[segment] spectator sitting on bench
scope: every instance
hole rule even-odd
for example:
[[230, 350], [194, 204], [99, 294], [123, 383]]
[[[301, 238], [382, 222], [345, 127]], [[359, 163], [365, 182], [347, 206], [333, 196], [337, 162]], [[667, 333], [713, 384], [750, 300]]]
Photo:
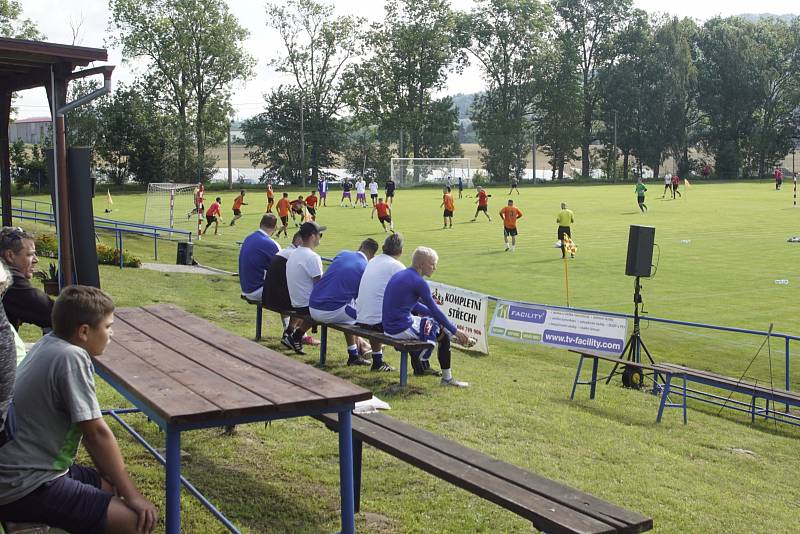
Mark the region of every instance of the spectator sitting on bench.
[[277, 220], [275, 215], [269, 213], [262, 216], [259, 229], [245, 238], [239, 251], [239, 276], [242, 295], [250, 301], [261, 301], [265, 281], [268, 275], [270, 265], [274, 257], [280, 250], [280, 246], [271, 237], [276, 230]]
[[[323, 233], [326, 228], [313, 221], [307, 221], [300, 226], [299, 231], [302, 242], [294, 252], [289, 256], [286, 266], [286, 278], [291, 304], [291, 309], [301, 314], [309, 315], [309, 300], [313, 287], [320, 279], [323, 273], [321, 257], [314, 250], [319, 244]], [[291, 333], [288, 340], [297, 354], [305, 354], [302, 348], [302, 339], [310, 326], [310, 324], [304, 322]]]
[[[403, 252], [404, 237], [396, 232], [386, 238], [382, 247], [383, 254], [375, 256], [367, 265], [361, 278], [358, 290], [358, 296], [356, 300], [357, 322], [359, 326], [383, 333], [382, 314], [383, 299], [386, 286], [393, 275], [406, 268], [399, 260]], [[372, 365], [371, 370], [389, 372], [394, 370], [391, 366], [383, 361], [383, 345], [377, 341], [371, 341], [372, 349]], [[424, 374], [419, 364], [419, 359], [412, 356], [412, 364], [415, 374]]]
[[[356, 321], [355, 299], [358, 294], [359, 285], [365, 269], [368, 263], [374, 256], [378, 248], [378, 244], [373, 238], [368, 238], [361, 243], [358, 251], [342, 251], [336, 255], [331, 264], [318, 282], [314, 285], [309, 298], [309, 308], [311, 317], [316, 321], [322, 323], [345, 324], [353, 325]], [[372, 362], [359, 356], [359, 339], [355, 334], [343, 333], [347, 344], [348, 358], [347, 365], [370, 365]]]
[[17, 331], [22, 323], [35, 324], [47, 332], [51, 327], [51, 313], [54, 302], [44, 292], [32, 286], [31, 282], [38, 260], [36, 253], [34, 237], [19, 228], [4, 227], [0, 232], [0, 257], [10, 271], [14, 281], [3, 297], [3, 305], [9, 321]]
[[[102, 354], [112, 333], [114, 304], [110, 297], [97, 288], [75, 285], [64, 288], [53, 308], [53, 331], [37, 342], [19, 368], [14, 400], [17, 423], [17, 437], [4, 446], [0, 458], [0, 521], [43, 523], [69, 532], [92, 533], [151, 533], [158, 519], [156, 507], [141, 495], [128, 475], [114, 435], [103, 419], [95, 393], [94, 372], [91, 357]], [[77, 465], [73, 463], [82, 440], [97, 469]]]
[[[279, 312], [285, 312], [292, 309], [286, 279], [286, 264], [289, 257], [303, 241], [299, 232], [295, 232], [290, 245], [280, 250], [272, 260], [264, 285], [262, 297], [262, 306], [267, 309]], [[303, 326], [303, 321], [299, 319], [290, 319], [287, 315], [282, 315], [284, 331], [281, 341], [288, 348], [294, 350], [291, 340], [291, 335], [295, 329]], [[303, 343], [315, 346], [319, 342], [308, 336], [303, 337]]]
[[469, 346], [471, 341], [467, 335], [459, 330], [444, 314], [433, 300], [429, 286], [423, 277], [430, 277], [436, 269], [438, 255], [434, 250], [427, 247], [418, 247], [412, 255], [412, 266], [392, 276], [385, 290], [382, 311], [384, 332], [391, 337], [398, 339], [409, 339], [425, 341], [431, 343], [431, 348], [424, 351], [420, 358], [427, 361], [434, 346], [438, 344], [437, 354], [442, 373], [441, 386], [468, 387], [469, 383], [457, 381], [451, 374], [451, 359], [450, 338], [454, 337], [457, 342], [463, 346]]
[[[14, 437], [15, 420], [12, 402], [13, 391], [15, 380], [17, 363], [19, 359], [18, 348], [16, 341], [18, 337], [7, 319], [4, 309], [0, 305], [0, 448]], [[0, 295], [5, 292], [12, 282], [11, 275], [5, 266], [0, 262]]]

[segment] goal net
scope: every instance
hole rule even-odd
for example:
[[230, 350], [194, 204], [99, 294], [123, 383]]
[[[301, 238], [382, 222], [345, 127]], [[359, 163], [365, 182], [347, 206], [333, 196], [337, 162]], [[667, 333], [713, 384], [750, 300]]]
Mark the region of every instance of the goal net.
[[190, 227], [197, 224], [196, 217], [190, 217], [194, 210], [194, 191], [196, 185], [167, 183], [149, 183], [147, 189], [144, 219], [145, 224], [174, 228], [178, 226]]
[[460, 177], [465, 187], [472, 187], [472, 178], [469, 158], [391, 158], [391, 176], [398, 187], [411, 187], [429, 184], [437, 184], [446, 185], [449, 179], [452, 186], [457, 186]]

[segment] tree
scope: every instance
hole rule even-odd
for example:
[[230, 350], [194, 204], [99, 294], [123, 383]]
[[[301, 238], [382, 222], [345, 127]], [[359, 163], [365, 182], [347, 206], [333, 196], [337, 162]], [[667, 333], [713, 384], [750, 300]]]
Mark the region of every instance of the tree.
[[358, 127], [351, 125], [351, 130], [346, 139], [343, 154], [344, 166], [348, 173], [354, 176], [362, 175], [366, 178], [379, 178], [388, 176], [390, 172], [390, 160], [391, 156], [388, 143], [380, 138], [378, 128], [374, 126]]
[[[461, 70], [465, 61], [464, 47], [467, 42], [464, 19], [451, 10], [446, 0], [389, 0], [385, 7], [386, 15], [383, 23], [373, 25], [365, 38], [370, 56], [367, 61], [350, 69], [347, 74], [348, 102], [358, 113], [362, 122], [378, 126], [382, 136], [393, 136], [396, 142], [398, 156], [427, 157], [442, 157], [452, 153], [453, 143], [457, 143], [457, 113], [442, 113], [442, 102], [434, 103], [433, 92], [443, 88], [448, 70]], [[434, 132], [450, 132], [453, 142], [442, 143], [437, 136], [428, 137]]]
[[[298, 88], [281, 86], [265, 96], [265, 111], [254, 117], [243, 122], [242, 128], [248, 155], [253, 165], [265, 165], [265, 172], [263, 178], [277, 180], [293, 184], [304, 184], [304, 172], [311, 156], [308, 151], [304, 151], [305, 161], [301, 159], [300, 122], [301, 94]], [[315, 156], [320, 167], [331, 167], [335, 160], [335, 154], [341, 150], [343, 140], [341, 134], [316, 139], [317, 152]], [[305, 101], [304, 116], [309, 112], [308, 105]], [[331, 131], [341, 131], [341, 126], [337, 125]]]
[[229, 85], [235, 80], [247, 78], [251, 73], [253, 61], [242, 49], [242, 42], [247, 34], [238, 24], [222, 0], [111, 0], [112, 43], [122, 47], [125, 57], [144, 57], [149, 63], [142, 83], [155, 101], [162, 104], [166, 113], [176, 115], [178, 124], [178, 155], [176, 180], [185, 182], [195, 177], [189, 166], [191, 137], [189, 132], [194, 129], [197, 163], [202, 179], [206, 160], [205, 149], [209, 134], [218, 138], [227, 125], [228, 115]]
[[530, 136], [530, 128], [526, 117], [531, 114], [534, 99], [541, 89], [534, 86], [534, 81], [542, 78], [542, 53], [546, 46], [543, 36], [547, 28], [553, 25], [550, 7], [535, 0], [520, 0], [513, 2], [505, 0], [482, 0], [471, 13], [469, 28], [472, 41], [468, 49], [480, 66], [487, 84], [487, 91], [476, 98], [471, 116], [483, 151], [481, 159], [490, 176], [495, 180], [509, 181], [511, 174], [518, 180], [523, 175]]
[[593, 127], [599, 95], [598, 78], [600, 72], [609, 67], [617, 56], [617, 37], [626, 27], [632, 8], [631, 0], [555, 0], [554, 6], [557, 14], [563, 25], [564, 37], [578, 54], [578, 70], [581, 76], [582, 100], [581, 104], [582, 120], [582, 138], [581, 142], [582, 168], [582, 175], [588, 178], [590, 167], [590, 145], [593, 140]]
[[796, 19], [790, 24], [776, 18], [765, 18], [758, 21], [756, 39], [763, 52], [761, 70], [762, 79], [767, 88], [755, 111], [755, 121], [754, 130], [747, 141], [746, 165], [749, 172], [760, 177], [769, 175], [773, 165], [778, 164], [794, 145], [793, 141], [800, 133], [800, 34], [800, 18]]
[[[340, 122], [335, 119], [344, 105], [343, 73], [345, 69], [360, 52], [357, 36], [364, 19], [350, 16], [334, 16], [333, 6], [309, 0], [289, 0], [285, 5], [267, 4], [268, 23], [279, 31], [286, 51], [285, 55], [273, 60], [271, 64], [280, 71], [292, 74], [305, 110], [303, 129], [308, 132], [307, 145], [310, 154], [308, 160], [311, 167], [311, 178], [315, 182], [331, 147], [327, 139], [342, 133], [335, 130]], [[301, 179], [305, 186], [305, 174]]]
[[537, 112], [535, 124], [540, 145], [544, 153], [549, 156], [553, 176], [558, 179], [564, 179], [564, 169], [566, 162], [576, 157], [575, 151], [581, 144], [581, 94], [580, 78], [577, 70], [578, 58], [576, 51], [563, 35], [558, 35], [553, 42], [551, 50], [548, 54], [543, 82], [543, 86], [537, 106]]
[[705, 23], [700, 37], [699, 84], [698, 106], [705, 113], [707, 129], [703, 141], [708, 151], [714, 154], [717, 175], [723, 178], [734, 178], [739, 176], [744, 160], [743, 142], [756, 130], [756, 113], [760, 103], [766, 100], [768, 89], [767, 75], [764, 71], [766, 51], [757, 39], [756, 25], [741, 18], [714, 18]]
[[22, 12], [22, 8], [18, 0], [0, 0], [0, 36], [5, 37], [9, 37], [18, 39], [43, 40], [44, 36], [39, 32], [35, 24], [29, 19], [20, 19]]

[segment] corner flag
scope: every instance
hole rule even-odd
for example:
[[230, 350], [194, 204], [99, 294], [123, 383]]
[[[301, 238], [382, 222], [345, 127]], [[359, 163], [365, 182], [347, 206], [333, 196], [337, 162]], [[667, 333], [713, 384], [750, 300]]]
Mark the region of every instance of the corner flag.
[[684, 182], [686, 187], [688, 188], [692, 186], [691, 185], [689, 181], [687, 180], [689, 179], [684, 178]]
[[111, 205], [112, 203], [113, 205], [113, 200], [109, 189], [107, 189], [107, 203]]

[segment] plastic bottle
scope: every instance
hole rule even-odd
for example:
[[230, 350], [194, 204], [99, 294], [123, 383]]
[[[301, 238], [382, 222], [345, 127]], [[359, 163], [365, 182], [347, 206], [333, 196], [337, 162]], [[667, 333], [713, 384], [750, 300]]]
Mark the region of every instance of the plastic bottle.
[[691, 240], [689, 239], [683, 239], [679, 242], [682, 244], [690, 244], [691, 242]]
[[780, 285], [787, 285], [789, 284], [789, 280], [785, 279], [778, 279], [780, 280], [775, 280], [775, 284]]

